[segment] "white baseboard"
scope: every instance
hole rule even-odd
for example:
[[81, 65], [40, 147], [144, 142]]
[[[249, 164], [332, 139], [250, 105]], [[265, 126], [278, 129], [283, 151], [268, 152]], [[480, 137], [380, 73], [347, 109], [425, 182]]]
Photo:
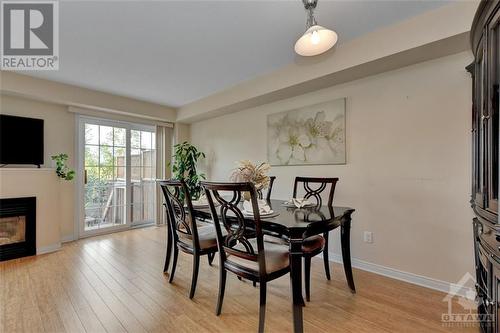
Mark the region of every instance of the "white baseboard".
[[75, 238], [73, 234], [68, 234], [70, 235], [66, 235], [61, 238], [61, 243], [63, 243], [70, 242], [75, 240]]
[[[355, 258], [351, 258], [352, 267], [402, 281], [417, 285], [431, 289], [440, 291], [448, 294], [451, 290], [456, 296], [466, 297], [471, 294], [471, 290], [475, 295], [475, 290], [469, 287], [465, 287], [455, 283], [452, 283], [411, 273], [372, 263]], [[333, 252], [329, 252], [329, 260], [338, 263], [342, 263], [342, 256]]]
[[54, 244], [41, 247], [37, 247], [37, 255], [39, 255], [54, 252], [60, 249], [61, 247], [61, 243], [58, 243]]

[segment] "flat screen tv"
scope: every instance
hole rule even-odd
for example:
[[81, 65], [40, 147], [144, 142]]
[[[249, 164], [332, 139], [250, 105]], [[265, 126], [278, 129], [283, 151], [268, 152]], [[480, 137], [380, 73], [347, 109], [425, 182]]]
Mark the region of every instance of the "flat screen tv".
[[28, 118], [6, 115], [0, 115], [0, 164], [37, 165], [39, 168], [44, 162], [44, 121], [41, 119]]

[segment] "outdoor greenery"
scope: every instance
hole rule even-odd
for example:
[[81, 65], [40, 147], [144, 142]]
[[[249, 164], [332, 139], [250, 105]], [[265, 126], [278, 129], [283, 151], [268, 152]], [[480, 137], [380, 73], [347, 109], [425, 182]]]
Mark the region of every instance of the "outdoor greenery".
[[69, 168], [66, 164], [66, 163], [68, 159], [68, 155], [63, 153], [60, 154], [51, 156], [52, 160], [56, 161], [56, 174], [61, 178], [69, 181], [73, 179], [75, 175], [75, 171]]
[[183, 142], [182, 144], [176, 144], [174, 147], [174, 163], [172, 167], [174, 178], [185, 181], [193, 201], [199, 199], [201, 192], [201, 187], [199, 181], [206, 178], [203, 173], [198, 174], [196, 169], [197, 163], [201, 158], [205, 158], [205, 154], [201, 152], [194, 146], [187, 142]]

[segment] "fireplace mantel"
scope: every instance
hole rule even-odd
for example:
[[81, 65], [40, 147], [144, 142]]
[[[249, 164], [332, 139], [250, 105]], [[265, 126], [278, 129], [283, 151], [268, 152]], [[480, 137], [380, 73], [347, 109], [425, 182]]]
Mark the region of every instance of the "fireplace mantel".
[[0, 198], [36, 197], [36, 219], [37, 223], [36, 228], [36, 242], [37, 254], [40, 254], [54, 251], [60, 248], [61, 244], [61, 180], [55, 175], [55, 169], [49, 168], [11, 168], [5, 167], [0, 169]]

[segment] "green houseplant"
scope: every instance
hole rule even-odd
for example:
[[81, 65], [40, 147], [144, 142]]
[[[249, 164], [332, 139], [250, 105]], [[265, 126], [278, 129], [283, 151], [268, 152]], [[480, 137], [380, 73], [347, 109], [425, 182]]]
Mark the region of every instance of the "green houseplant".
[[187, 142], [182, 142], [184, 143], [174, 145], [174, 162], [172, 167], [172, 171], [175, 179], [181, 179], [185, 181], [193, 200], [199, 199], [201, 192], [201, 188], [199, 181], [206, 178], [204, 173], [198, 174], [196, 167], [197, 163], [201, 158], [205, 158], [205, 154], [201, 152], [194, 146]]
[[51, 156], [51, 159], [55, 161], [56, 163], [56, 173], [59, 178], [64, 179], [69, 181], [73, 179], [75, 175], [75, 171], [69, 168], [66, 164], [66, 163], [68, 159], [68, 155], [64, 153], [59, 154]]

